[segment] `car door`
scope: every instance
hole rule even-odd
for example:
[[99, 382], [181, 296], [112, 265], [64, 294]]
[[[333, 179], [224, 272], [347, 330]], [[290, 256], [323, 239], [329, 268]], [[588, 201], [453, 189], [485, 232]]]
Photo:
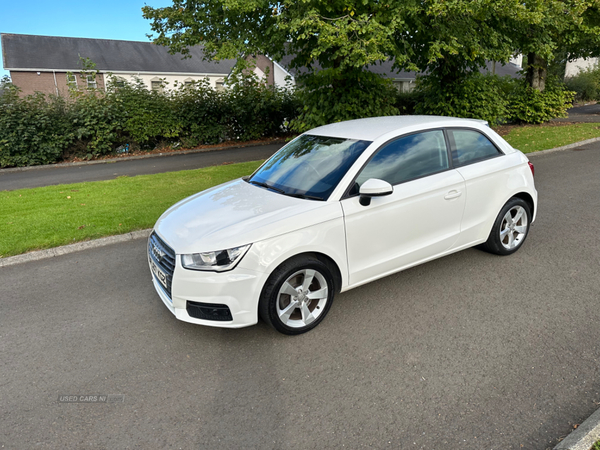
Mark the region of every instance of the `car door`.
[[493, 222], [505, 201], [506, 192], [510, 190], [512, 167], [520, 162], [519, 155], [504, 155], [491, 139], [478, 130], [459, 128], [446, 130], [450, 145], [453, 165], [465, 180], [467, 199], [461, 227], [461, 236], [457, 246], [464, 246], [487, 239]]
[[[457, 239], [465, 202], [465, 182], [457, 171], [450, 168], [449, 155], [443, 130], [433, 130], [401, 137], [385, 144], [379, 149], [360, 172], [346, 197], [341, 202], [344, 214], [350, 286], [361, 284], [441, 254], [450, 248]], [[360, 205], [358, 192], [360, 185], [370, 178], [383, 179], [393, 185], [393, 194], [374, 198], [368, 206]]]

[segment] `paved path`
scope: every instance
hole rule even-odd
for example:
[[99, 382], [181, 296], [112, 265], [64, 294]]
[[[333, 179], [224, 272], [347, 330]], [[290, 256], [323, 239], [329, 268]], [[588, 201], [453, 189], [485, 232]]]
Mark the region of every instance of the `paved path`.
[[179, 155], [173, 155], [131, 160], [125, 159], [114, 163], [71, 166], [57, 166], [24, 171], [0, 171], [0, 190], [11, 190], [61, 184], [113, 179], [119, 176], [131, 176], [193, 169], [223, 164], [229, 162], [242, 162], [259, 160], [268, 158], [284, 144], [270, 144], [268, 145], [247, 147]]
[[572, 108], [568, 110], [568, 118], [563, 118], [553, 119], [552, 122], [576, 122], [593, 123], [600, 122], [600, 104], [598, 103], [596, 104]]
[[[600, 402], [600, 312], [599, 303], [600, 143], [573, 150], [532, 156], [541, 203], [538, 218], [524, 247], [512, 257], [497, 257], [472, 249], [397, 274], [339, 295], [326, 320], [316, 329], [300, 337], [283, 337], [262, 324], [241, 330], [224, 330], [186, 324], [175, 320], [154, 292], [146, 262], [144, 239], [0, 269], [0, 446], [7, 448], [112, 448], [282, 449], [337, 448], [546, 450], [591, 414]], [[104, 404], [59, 404], [59, 395], [121, 394], [124, 402]]]

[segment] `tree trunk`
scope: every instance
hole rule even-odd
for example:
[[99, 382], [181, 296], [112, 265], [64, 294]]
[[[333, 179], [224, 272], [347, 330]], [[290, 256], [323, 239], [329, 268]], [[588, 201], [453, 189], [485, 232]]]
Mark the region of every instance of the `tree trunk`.
[[527, 67], [526, 80], [529, 86], [539, 91], [543, 91], [545, 88], [546, 79], [547, 75], [547, 61], [535, 53], [529, 53], [527, 56]]

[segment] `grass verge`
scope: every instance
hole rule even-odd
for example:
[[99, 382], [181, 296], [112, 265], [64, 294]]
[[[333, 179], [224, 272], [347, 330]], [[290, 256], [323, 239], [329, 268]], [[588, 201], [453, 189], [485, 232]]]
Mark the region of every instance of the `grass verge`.
[[132, 177], [121, 177], [113, 180], [62, 185], [0, 192], [0, 257], [12, 256], [33, 250], [50, 248], [76, 242], [129, 232], [152, 227], [160, 215], [174, 203], [194, 193], [253, 172], [261, 162], [251, 162], [218, 166], [194, 170]]
[[527, 153], [555, 148], [600, 136], [600, 123], [554, 124], [541, 125], [535, 125], [510, 127], [509, 131], [504, 130], [500, 130], [502, 137], [515, 148]]

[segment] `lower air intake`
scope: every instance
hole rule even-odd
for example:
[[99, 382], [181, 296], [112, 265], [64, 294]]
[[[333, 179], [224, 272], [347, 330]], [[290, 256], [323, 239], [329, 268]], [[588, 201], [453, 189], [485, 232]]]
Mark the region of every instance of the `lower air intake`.
[[229, 307], [221, 304], [215, 304], [203, 303], [187, 301], [186, 309], [190, 317], [204, 320], [221, 321], [232, 321], [233, 319]]

